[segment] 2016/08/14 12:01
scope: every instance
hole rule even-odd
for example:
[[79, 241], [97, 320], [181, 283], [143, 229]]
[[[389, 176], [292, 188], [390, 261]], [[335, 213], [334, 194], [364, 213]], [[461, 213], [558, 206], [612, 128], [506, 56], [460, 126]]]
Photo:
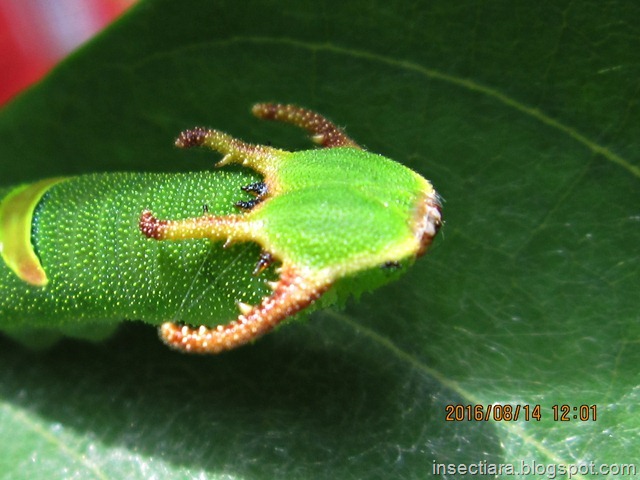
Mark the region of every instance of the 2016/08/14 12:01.
[[[445, 407], [445, 421], [515, 421], [521, 420], [528, 421], [539, 421], [543, 418], [541, 405], [512, 405], [508, 404], [504, 405], [500, 404], [477, 405], [450, 404]], [[551, 406], [553, 421], [569, 422], [573, 420], [580, 421], [597, 421], [597, 406], [584, 404], [577, 406], [573, 406], [566, 404], [559, 405], [557, 404]]]

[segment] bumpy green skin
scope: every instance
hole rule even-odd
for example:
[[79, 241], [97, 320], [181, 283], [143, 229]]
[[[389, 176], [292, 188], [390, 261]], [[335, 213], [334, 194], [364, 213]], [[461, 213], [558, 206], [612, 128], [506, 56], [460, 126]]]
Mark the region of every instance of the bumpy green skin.
[[[251, 198], [239, 187], [259, 180], [259, 176], [245, 169], [233, 171], [219, 171], [183, 174], [100, 174], [77, 177], [52, 186], [41, 200], [34, 214], [32, 242], [50, 281], [45, 287], [31, 286], [0, 261], [0, 330], [19, 332], [31, 329], [53, 329], [84, 336], [101, 324], [114, 324], [124, 319], [141, 320], [155, 325], [168, 320], [211, 325], [225, 323], [237, 315], [236, 301], [254, 303], [269, 293], [263, 277], [250, 275], [261, 250], [256, 244], [246, 243], [222, 249], [222, 243], [205, 240], [190, 240], [179, 242], [160, 242], [144, 237], [138, 227], [141, 212], [146, 208], [175, 219], [201, 216], [205, 204], [210, 212], [218, 214], [237, 213], [234, 201]], [[268, 278], [276, 278], [272, 270], [265, 272]], [[0, 199], [11, 190], [2, 189]]]

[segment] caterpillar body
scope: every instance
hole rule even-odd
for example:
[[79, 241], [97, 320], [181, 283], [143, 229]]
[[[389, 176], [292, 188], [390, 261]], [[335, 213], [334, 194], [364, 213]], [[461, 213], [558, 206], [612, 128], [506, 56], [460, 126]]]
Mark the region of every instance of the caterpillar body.
[[175, 174], [118, 173], [51, 179], [28, 185], [0, 189], [0, 330], [29, 344], [42, 344], [61, 334], [87, 338], [103, 338], [124, 318], [159, 325], [161, 338], [172, 347], [188, 352], [215, 353], [250, 342], [300, 311], [337, 302], [341, 298], [374, 288], [396, 276], [430, 245], [441, 224], [439, 198], [429, 182], [411, 170], [384, 157], [364, 151], [332, 123], [316, 113], [292, 105], [258, 104], [252, 110], [258, 117], [283, 121], [305, 128], [323, 148], [296, 152], [247, 144], [218, 131], [199, 128], [184, 131], [175, 143], [180, 147], [206, 146], [225, 154], [218, 167], [237, 162], [246, 168]]

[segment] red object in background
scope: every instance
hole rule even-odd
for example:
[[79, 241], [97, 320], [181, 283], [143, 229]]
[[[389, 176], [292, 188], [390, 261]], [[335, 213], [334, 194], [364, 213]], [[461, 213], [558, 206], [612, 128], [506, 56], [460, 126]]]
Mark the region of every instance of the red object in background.
[[132, 4], [133, 0], [1, 0], [0, 5], [0, 104], [4, 103], [17, 93], [43, 76], [54, 64], [96, 33]]

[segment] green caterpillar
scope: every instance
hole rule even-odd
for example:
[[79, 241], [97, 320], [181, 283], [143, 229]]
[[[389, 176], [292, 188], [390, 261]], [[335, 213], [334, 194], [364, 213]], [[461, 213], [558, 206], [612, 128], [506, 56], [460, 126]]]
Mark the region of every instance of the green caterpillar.
[[44, 343], [61, 334], [85, 338], [103, 338], [124, 318], [160, 325], [160, 337], [171, 347], [189, 352], [216, 353], [250, 342], [298, 312], [332, 304], [385, 283], [405, 269], [428, 248], [441, 225], [439, 197], [428, 181], [408, 168], [381, 156], [365, 151], [321, 115], [292, 105], [256, 104], [252, 110], [257, 117], [290, 123], [310, 131], [313, 140], [325, 148], [293, 152], [245, 143], [219, 131], [196, 128], [182, 132], [175, 144], [180, 147], [206, 146], [225, 155], [217, 167], [237, 163], [249, 168], [178, 174], [115, 173], [52, 179], [0, 191], [0, 330], [30, 344]]

